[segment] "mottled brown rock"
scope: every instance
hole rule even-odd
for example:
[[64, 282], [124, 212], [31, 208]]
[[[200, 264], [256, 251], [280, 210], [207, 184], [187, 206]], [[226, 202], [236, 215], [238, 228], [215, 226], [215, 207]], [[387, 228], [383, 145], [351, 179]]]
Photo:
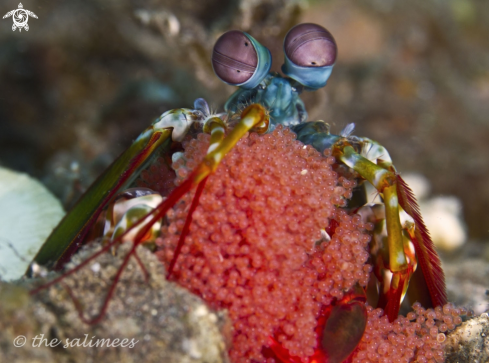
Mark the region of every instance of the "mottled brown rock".
[[454, 331], [448, 335], [445, 348], [446, 358], [446, 363], [478, 363], [489, 362], [489, 318], [487, 313], [484, 313], [475, 318], [465, 322]]
[[[199, 298], [174, 284], [166, 281], [163, 267], [146, 248], [138, 248], [138, 254], [150, 275], [149, 281], [145, 281], [142, 271], [133, 257], [122, 275], [105, 317], [99, 325], [88, 325], [81, 322], [73, 301], [65, 287], [57, 285], [30, 297], [25, 285], [31, 285], [33, 281], [28, 281], [19, 286], [4, 283], [0, 283], [0, 362], [86, 362], [90, 361], [121, 362], [227, 362], [227, 349], [221, 330], [226, 320], [224, 313], [217, 313], [208, 308]], [[93, 317], [98, 313], [111, 281], [129, 246], [122, 246], [117, 252], [117, 256], [105, 253], [80, 271], [64, 279], [63, 284], [70, 287], [83, 307], [85, 318]], [[87, 345], [92, 341], [93, 345], [97, 339], [109, 339], [114, 345], [114, 339], [129, 339], [125, 347], [82, 347], [83, 342]], [[55, 338], [61, 340], [61, 344], [55, 348], [33, 346], [33, 338], [38, 337], [36, 344], [41, 344], [41, 333], [48, 343]], [[96, 248], [89, 248], [75, 256], [74, 263], [78, 263], [95, 252]], [[23, 347], [14, 347], [13, 340], [20, 335], [26, 336], [27, 342]], [[79, 346], [63, 348], [68, 340]], [[131, 338], [135, 346], [129, 349]]]

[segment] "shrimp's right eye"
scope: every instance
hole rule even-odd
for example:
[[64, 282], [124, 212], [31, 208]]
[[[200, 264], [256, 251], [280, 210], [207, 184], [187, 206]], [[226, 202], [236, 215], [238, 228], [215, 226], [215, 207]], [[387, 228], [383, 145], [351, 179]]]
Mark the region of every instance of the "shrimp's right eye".
[[227, 32], [220, 37], [215, 44], [212, 57], [212, 63], [214, 71], [219, 78], [224, 82], [231, 85], [238, 86], [249, 89], [254, 88], [263, 80], [268, 73], [271, 65], [271, 56], [269, 50], [248, 34], [240, 31], [235, 30]]
[[336, 60], [337, 54], [337, 48], [336, 43], [331, 33], [320, 25], [308, 23], [304, 23], [293, 27], [288, 33], [284, 41], [285, 62], [281, 70], [287, 75], [310, 89], [317, 89], [325, 86]]

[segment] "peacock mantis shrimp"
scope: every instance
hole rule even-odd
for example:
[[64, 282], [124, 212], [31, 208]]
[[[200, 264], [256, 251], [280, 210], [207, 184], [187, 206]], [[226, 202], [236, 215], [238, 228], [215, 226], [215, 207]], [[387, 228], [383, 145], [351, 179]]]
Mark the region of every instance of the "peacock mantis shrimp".
[[[353, 136], [354, 124], [349, 124], [336, 136], [323, 121], [307, 121], [307, 112], [299, 94], [304, 91], [313, 91], [325, 86], [336, 61], [337, 49], [333, 36], [323, 27], [313, 24], [300, 24], [291, 29], [284, 40], [285, 61], [282, 70], [285, 76], [270, 72], [271, 52], [250, 35], [240, 31], [230, 31], [220, 37], [213, 48], [212, 63], [216, 74], [223, 82], [240, 87], [226, 102], [224, 114], [212, 112], [204, 99], [197, 99], [193, 107], [167, 111], [154, 121], [114, 163], [104, 172], [54, 230], [32, 262], [39, 265], [59, 270], [80, 246], [98, 234], [104, 236], [105, 245], [98, 255], [125, 241], [132, 241], [133, 246], [117, 272], [100, 314], [87, 322], [96, 323], [102, 319], [121, 273], [138, 245], [150, 242], [168, 268], [168, 276], [183, 284], [217, 308], [227, 307], [235, 317], [235, 344], [230, 356], [236, 361], [275, 359], [284, 362], [343, 362], [356, 350], [367, 326], [367, 291], [373, 290], [390, 323], [397, 318], [402, 300], [408, 294], [410, 302], [421, 301], [426, 308], [446, 305], [444, 274], [413, 194], [396, 170], [385, 148], [368, 138]], [[139, 187], [128, 189], [159, 154], [161, 160], [172, 160], [177, 181], [161, 193]], [[195, 234], [208, 225], [206, 219], [216, 208], [205, 209], [212, 189], [217, 196], [225, 194], [237, 204], [236, 208], [216, 201], [228, 214], [221, 214], [207, 241]], [[259, 296], [268, 293], [291, 302], [262, 313], [262, 324], [251, 316], [257, 313]], [[371, 182], [383, 199], [383, 205], [365, 204], [363, 181]], [[256, 347], [239, 350], [254, 329], [266, 332], [254, 338]], [[252, 174], [255, 192], [237, 188], [236, 180], [244, 180]], [[300, 281], [288, 287], [289, 295], [286, 299], [277, 291], [288, 283], [281, 278]], [[313, 318], [299, 323], [294, 320], [303, 308]], [[215, 243], [224, 235], [238, 242], [232, 253], [229, 241]], [[289, 148], [297, 154], [283, 162], [277, 161]], [[288, 245], [294, 234], [304, 244], [300, 247]], [[266, 279], [266, 273], [274, 276], [261, 291], [256, 287]], [[375, 287], [367, 289], [371, 270], [376, 279]], [[280, 176], [266, 174], [280, 163]], [[190, 157], [187, 148], [204, 154]], [[244, 163], [242, 159], [257, 150], [257, 154]], [[262, 214], [258, 220], [252, 216], [258, 209]], [[283, 194], [290, 198], [280, 205]], [[301, 200], [307, 200], [307, 205], [298, 207]], [[225, 185], [236, 184], [231, 191]], [[102, 232], [96, 232], [100, 220]], [[343, 270], [334, 270], [333, 266], [342, 266]], [[58, 282], [64, 275], [47, 285]]]

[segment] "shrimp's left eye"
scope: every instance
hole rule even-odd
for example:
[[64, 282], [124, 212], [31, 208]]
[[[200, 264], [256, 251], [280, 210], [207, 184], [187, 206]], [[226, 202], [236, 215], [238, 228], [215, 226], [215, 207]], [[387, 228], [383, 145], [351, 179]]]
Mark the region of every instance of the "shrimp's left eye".
[[265, 78], [269, 71], [271, 66], [271, 55], [269, 50], [248, 34], [244, 32], [235, 30], [223, 34], [217, 41], [214, 47], [212, 58], [212, 62], [213, 68], [217, 76], [224, 82], [231, 85], [238, 86], [248, 89], [254, 88]]
[[331, 33], [324, 28], [318, 25], [309, 23], [304, 23], [296, 26], [291, 29], [285, 37], [284, 44], [285, 61], [282, 70], [286, 75], [294, 79], [303, 85], [311, 89], [317, 89], [325, 86], [336, 60], [337, 54], [337, 48], [336, 43]]

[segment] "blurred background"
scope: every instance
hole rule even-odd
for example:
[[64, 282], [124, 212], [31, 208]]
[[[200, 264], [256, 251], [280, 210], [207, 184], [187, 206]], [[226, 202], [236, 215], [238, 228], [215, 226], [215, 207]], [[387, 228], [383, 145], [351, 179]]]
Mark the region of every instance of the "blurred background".
[[[311, 120], [321, 119], [331, 124], [333, 132], [339, 132], [347, 123], [356, 122], [356, 135], [372, 138], [387, 147], [400, 173], [417, 172], [429, 180], [432, 195], [451, 195], [460, 199], [469, 239], [481, 243], [489, 239], [489, 2], [477, 0], [413, 0], [406, 2], [390, 0], [347, 1], [249, 0], [25, 0], [23, 6], [37, 15], [39, 19], [29, 18], [29, 31], [12, 31], [12, 17], [0, 20], [0, 165], [29, 174], [39, 179], [67, 206], [72, 205], [90, 183], [157, 116], [168, 109], [192, 106], [194, 98], [203, 97], [218, 111], [235, 88], [222, 84], [213, 73], [210, 60], [213, 43], [225, 30], [238, 29], [248, 32], [270, 49], [274, 58], [272, 69], [278, 72], [283, 61], [282, 42], [288, 30], [299, 22], [315, 22], [329, 29], [338, 43], [339, 55], [332, 76], [324, 89], [303, 95]], [[18, 7], [17, 0], [4, 0], [0, 5], [2, 15]]]

